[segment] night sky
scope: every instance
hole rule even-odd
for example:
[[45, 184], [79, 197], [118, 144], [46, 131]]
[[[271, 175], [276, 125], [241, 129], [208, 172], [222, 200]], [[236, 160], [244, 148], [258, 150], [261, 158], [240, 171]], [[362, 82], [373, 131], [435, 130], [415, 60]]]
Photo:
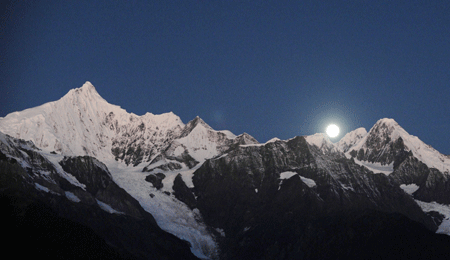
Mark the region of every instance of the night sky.
[[216, 130], [227, 129], [236, 134], [247, 132], [261, 142], [277, 137], [283, 139], [323, 132], [330, 122], [340, 126], [343, 133], [331, 141], [337, 141], [345, 133], [362, 126], [368, 130], [381, 118], [393, 118], [408, 132], [445, 154], [450, 154], [450, 1], [381, 1], [205, 1], [9, 1], [1, 7], [0, 44], [0, 116], [57, 100], [73, 88], [81, 87], [87, 81], [91, 81], [101, 96], [108, 101], [138, 115], [148, 112], [158, 114], [173, 111], [186, 123], [198, 115]]

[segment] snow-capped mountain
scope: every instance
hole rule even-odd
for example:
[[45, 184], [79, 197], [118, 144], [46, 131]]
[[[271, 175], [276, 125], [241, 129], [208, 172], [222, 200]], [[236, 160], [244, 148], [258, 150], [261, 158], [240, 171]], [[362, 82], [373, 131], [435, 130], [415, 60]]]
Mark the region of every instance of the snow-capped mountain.
[[335, 144], [339, 149], [345, 153], [346, 152], [368, 134], [366, 129], [361, 127], [348, 133]]
[[328, 137], [325, 133], [317, 133], [317, 134], [306, 136], [305, 139], [310, 145], [313, 145], [320, 149], [323, 152], [328, 154], [331, 153], [336, 153], [340, 152], [340, 151], [336, 145], [332, 143]]
[[[31, 201], [37, 201], [66, 219], [80, 223], [94, 230], [107, 242], [133, 258], [145, 259], [152, 250], [155, 258], [184, 259], [195, 257], [210, 259], [286, 259], [367, 258], [364, 249], [376, 252], [393, 244], [398, 245], [385, 256], [396, 253], [399, 259], [408, 256], [408, 248], [426, 248], [430, 252], [440, 252], [450, 244], [450, 238], [439, 239], [430, 231], [450, 234], [450, 214], [445, 204], [450, 204], [449, 158], [409, 134], [392, 119], [380, 119], [368, 133], [363, 127], [346, 134], [338, 143], [332, 143], [325, 134], [295, 137], [288, 140], [273, 139], [262, 144], [246, 133], [237, 136], [227, 130], [219, 131], [213, 129], [198, 116], [185, 125], [174, 113], [135, 115], [105, 101], [88, 81], [81, 88], [74, 89], [59, 100], [19, 112], [12, 113], [0, 119], [0, 192], [18, 195], [16, 207], [25, 211]], [[426, 242], [413, 242], [402, 248], [404, 240], [391, 235], [394, 231], [425, 238]], [[377, 242], [385, 237], [393, 237], [388, 246]], [[125, 232], [105, 232], [120, 229], [122, 224], [130, 228]], [[144, 242], [135, 243], [133, 232]], [[100, 225], [95, 216], [100, 216], [105, 224]], [[188, 241], [191, 252], [187, 251], [188, 245], [181, 240]], [[432, 201], [440, 203], [437, 207]]]
[[[384, 118], [378, 121], [365, 136], [363, 133], [364, 132], [361, 128], [356, 130], [359, 134], [352, 132], [348, 134], [355, 135], [354, 137], [347, 138], [347, 134], [338, 144], [343, 151], [360, 161], [365, 161], [371, 163], [379, 163], [383, 165], [393, 164], [395, 169], [396, 162], [398, 164], [409, 152], [420, 161], [424, 163], [430, 168], [435, 168], [443, 172], [450, 172], [450, 158], [440, 153], [430, 146], [426, 144], [417, 137], [409, 134], [393, 119]], [[346, 146], [342, 143], [349, 143], [353, 142], [353, 145]], [[349, 140], [354, 140], [356, 141], [347, 141]]]
[[[31, 141], [46, 154], [55, 153], [64, 156], [93, 156], [105, 163], [110, 170], [115, 181], [137, 198], [147, 211], [153, 214], [161, 227], [190, 242], [195, 253], [200, 256], [204, 256], [204, 252], [214, 254], [215, 247], [213, 239], [198, 221], [198, 217], [187, 208], [183, 209], [177, 201], [173, 202], [163, 191], [171, 191], [176, 174], [172, 171], [177, 170], [182, 173], [184, 180], [190, 185], [193, 171], [207, 159], [221, 154], [233, 145], [258, 143], [255, 139], [247, 134], [236, 136], [229, 131], [216, 131], [198, 117], [185, 125], [180, 118], [171, 112], [159, 115], [147, 114], [140, 116], [127, 112], [118, 106], [111, 105], [100, 96], [90, 82], [86, 82], [81, 88], [73, 89], [59, 100], [19, 112], [12, 113], [0, 119], [0, 131], [15, 138]], [[163, 182], [165, 186], [160, 193], [151, 191], [152, 184], [145, 181], [149, 171], [151, 175], [169, 171]], [[168, 210], [164, 212], [158, 207], [162, 202]], [[145, 186], [142, 190], [135, 190], [136, 185]], [[175, 215], [184, 215], [180, 219]], [[149, 197], [150, 192], [156, 197]], [[174, 221], [168, 222], [168, 218]]]

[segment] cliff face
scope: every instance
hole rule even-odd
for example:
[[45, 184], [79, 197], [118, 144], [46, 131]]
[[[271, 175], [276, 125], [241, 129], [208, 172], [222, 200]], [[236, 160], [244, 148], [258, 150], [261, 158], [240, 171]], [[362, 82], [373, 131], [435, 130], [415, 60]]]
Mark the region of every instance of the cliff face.
[[[196, 198], [195, 206], [199, 209], [208, 225], [225, 233], [221, 240], [221, 248], [227, 248], [223, 253], [224, 258], [242, 257], [242, 251], [254, 258], [267, 257], [272, 254], [283, 255], [293, 259], [305, 253], [309, 243], [318, 243], [316, 232], [323, 231], [319, 223], [325, 219], [339, 219], [344, 222], [356, 216], [365, 215], [372, 211], [387, 214], [400, 214], [423, 224], [434, 231], [437, 227], [433, 221], [424, 213], [411, 197], [404, 193], [395, 181], [382, 174], [375, 174], [347, 159], [343, 153], [320, 148], [307, 142], [304, 137], [297, 137], [288, 141], [279, 141], [263, 145], [241, 146], [216, 159], [207, 160], [194, 174], [193, 181], [195, 187], [192, 191]], [[292, 240], [281, 245], [282, 236]]]
[[15, 227], [12, 241], [19, 239], [18, 235], [26, 234], [26, 240], [30, 242], [31, 250], [59, 258], [64, 256], [70, 259], [85, 256], [102, 258], [107, 257], [118, 259], [147, 259], [149, 255], [162, 259], [197, 259], [192, 254], [187, 243], [161, 230], [152, 216], [141, 208], [138, 202], [114, 182], [105, 165], [91, 157], [63, 157], [59, 164], [54, 164], [47, 156], [59, 157], [56, 155], [47, 155], [29, 143], [2, 134], [0, 146], [0, 198], [6, 215]]
[[[105, 101], [88, 81], [82, 88], [72, 90], [60, 100], [0, 118], [0, 194], [5, 197], [13, 219], [27, 218], [26, 230], [32, 226], [34, 216], [42, 220], [41, 209], [50, 218], [73, 227], [80, 225], [105, 249], [113, 252], [108, 258], [120, 257], [170, 259], [190, 259], [196, 257], [210, 259], [307, 259], [368, 258], [368, 254], [382, 258], [394, 255], [399, 259], [420, 255], [416, 249], [433, 248], [427, 256], [434, 257], [450, 244], [447, 237], [435, 236], [433, 231], [450, 234], [450, 188], [449, 179], [450, 159], [409, 134], [392, 119], [381, 119], [368, 132], [362, 128], [356, 129], [334, 144], [323, 134], [296, 137], [284, 141], [275, 138], [262, 144], [246, 133], [237, 136], [228, 131], [216, 131], [198, 116], [185, 125], [174, 113], [137, 116]], [[411, 239], [404, 243], [408, 237], [423, 237], [425, 241]]]

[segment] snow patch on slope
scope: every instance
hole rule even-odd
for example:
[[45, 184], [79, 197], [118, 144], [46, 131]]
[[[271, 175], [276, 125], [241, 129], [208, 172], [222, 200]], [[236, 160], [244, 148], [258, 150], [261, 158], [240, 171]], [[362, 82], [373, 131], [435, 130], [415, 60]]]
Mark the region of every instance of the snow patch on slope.
[[412, 195], [415, 192], [419, 189], [419, 186], [415, 184], [411, 184], [405, 185], [407, 184], [401, 184], [400, 187], [401, 188], [408, 194]]
[[391, 174], [394, 170], [393, 163], [392, 163], [388, 165], [383, 165], [380, 163], [373, 163], [365, 161], [360, 161], [355, 158], [354, 159], [355, 163], [361, 166], [363, 166], [375, 173], [382, 173], [386, 175], [387, 175]]
[[[105, 162], [115, 182], [137, 200], [146, 211], [153, 215], [159, 226], [164, 230], [178, 237], [187, 241], [191, 244], [191, 250], [197, 257], [204, 258], [213, 258], [217, 253], [217, 246], [213, 236], [208, 232], [205, 224], [203, 224], [202, 218], [198, 210], [191, 210], [183, 203], [179, 201], [174, 197], [154, 188], [151, 183], [145, 181], [145, 177], [149, 174], [142, 172], [140, 167], [127, 166], [114, 160]], [[173, 181], [169, 180], [164, 182], [164, 186], [167, 190], [171, 190], [172, 186], [166, 187], [171, 182], [173, 186]], [[171, 173], [165, 172], [164, 175], [174, 178], [179, 171]], [[182, 177], [189, 187], [193, 183], [185, 180], [189, 178]]]
[[421, 207], [424, 212], [436, 211], [445, 216], [444, 220], [443, 221], [438, 228], [439, 229], [435, 232], [438, 233], [443, 234], [450, 235], [450, 205], [438, 204], [440, 203], [432, 202], [425, 202], [417, 200], [415, 200], [420, 207]]
[[[298, 175], [298, 174], [298, 173], [290, 171], [288, 171], [280, 173], [280, 180], [288, 179], [296, 175], [300, 176], [299, 177], [307, 186], [311, 188], [317, 186], [315, 181], [311, 179]], [[280, 182], [280, 187], [282, 183], [283, 182]]]

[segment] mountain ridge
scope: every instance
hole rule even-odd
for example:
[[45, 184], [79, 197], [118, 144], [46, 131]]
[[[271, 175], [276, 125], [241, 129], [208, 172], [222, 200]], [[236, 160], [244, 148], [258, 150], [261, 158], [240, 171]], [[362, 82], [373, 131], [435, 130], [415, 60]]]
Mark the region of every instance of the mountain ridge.
[[[341, 218], [351, 212], [364, 215], [373, 210], [390, 219], [391, 214], [399, 214], [434, 231], [450, 224], [450, 214], [436, 210], [431, 201], [449, 205], [450, 184], [447, 157], [408, 133], [392, 119], [380, 119], [368, 132], [362, 127], [347, 134], [336, 143], [332, 143], [326, 135], [321, 133], [284, 140], [274, 138], [263, 144], [245, 132], [237, 136], [226, 130], [216, 131], [198, 116], [185, 124], [172, 112], [156, 115], [149, 113], [138, 116], [108, 102], [101, 97], [89, 81], [80, 88], [71, 90], [59, 100], [19, 112], [14, 112], [0, 119], [0, 158], [3, 164], [21, 168], [21, 174], [25, 174], [33, 192], [65, 198], [76, 207], [79, 199], [113, 215], [141, 216], [144, 211], [153, 216], [158, 226], [169, 233], [189, 242], [191, 250], [197, 257], [231, 259], [241, 256], [241, 249], [256, 257], [286, 254], [296, 260], [300, 254], [291, 248], [302, 241], [316, 243], [318, 238], [307, 232], [308, 226], [292, 219], [304, 219], [318, 232], [324, 232], [315, 218]], [[282, 229], [296, 242], [278, 244]], [[116, 190], [123, 189], [119, 198], [114, 198], [108, 189]], [[268, 249], [261, 255], [252, 249], [257, 245]], [[256, 233], [265, 238], [261, 242], [249, 241]], [[276, 228], [266, 225], [273, 219]], [[129, 202], [131, 198], [137, 199], [138, 204]], [[295, 231], [297, 223], [302, 231]]]

